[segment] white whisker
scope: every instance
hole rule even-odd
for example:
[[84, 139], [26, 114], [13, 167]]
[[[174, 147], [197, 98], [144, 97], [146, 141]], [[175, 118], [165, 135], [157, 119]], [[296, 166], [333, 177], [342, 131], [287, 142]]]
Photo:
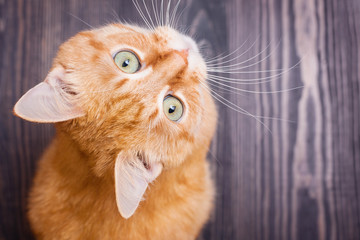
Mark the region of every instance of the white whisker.
[[259, 123], [263, 126], [271, 133], [273, 132], [256, 116], [250, 113], [232, 102], [223, 97], [214, 91], [201, 81], [200, 82], [201, 84], [214, 98], [215, 99], [224, 105], [237, 112], [249, 116], [253, 118]]
[[215, 88], [223, 90], [226, 92], [233, 93], [237, 95], [245, 96], [244, 94], [238, 91], [237, 91], [223, 87], [209, 81], [208, 80], [207, 84], [214, 87]]
[[303, 86], [299, 86], [287, 89], [282, 90], [268, 91], [263, 91], [261, 92], [257, 91], [249, 90], [238, 88], [222, 83], [217, 80], [214, 80], [210, 78], [209, 78], [206, 80], [213, 82], [222, 86], [228, 87], [228, 88], [242, 92], [248, 93], [261, 94], [270, 94], [281, 93], [303, 88]]
[[178, 1], [173, 10], [171, 15], [170, 22], [170, 26], [175, 29], [176, 28], [175, 23], [174, 21], [176, 16], [177, 10], [181, 1], [182, 0], [178, 0]]
[[164, 26], [165, 25], [164, 22], [164, 10], [163, 6], [164, 4], [164, 0], [161, 0], [160, 12], [161, 20], [161, 25]]
[[113, 9], [111, 9], [112, 11], [111, 10], [113, 18], [117, 21], [115, 22], [121, 22], [121, 20], [119, 16], [115, 10]]
[[[220, 55], [213, 58], [206, 62], [207, 65], [211, 65], [215, 64], [212, 62], [217, 62], [221, 60], [225, 59], [233, 55], [237, 52], [246, 44], [249, 39], [249, 36], [243, 43], [243, 44], [232, 52], [227, 55], [226, 55], [222, 57]], [[236, 56], [235, 58], [228, 60], [225, 61], [227, 62], [222, 62], [222, 64], [225, 63], [230, 62], [240, 57], [250, 50], [255, 44], [257, 41], [259, 37], [251, 44], [251, 45], [248, 49], [239, 56]]]
[[145, 0], [142, 0], [143, 4], [145, 8], [145, 10], [149, 17], [150, 21], [152, 25], [152, 27], [155, 31], [155, 25], [153, 21], [150, 13], [147, 7], [147, 3], [146, 5]]
[[232, 71], [228, 70], [227, 72], [225, 69], [225, 71], [209, 68], [207, 68], [207, 72], [219, 73], [234, 74], [253, 74], [264, 73], [277, 72], [281, 71], [285, 71], [288, 69], [282, 68], [284, 69], [278, 68], [280, 69], [261, 70], [247, 71], [238, 71], [234, 70]]
[[80, 18], [68, 12], [69, 15], [80, 21], [86, 25], [91, 28], [95, 28], [94, 27]]
[[[244, 97], [245, 95], [234, 90], [228, 89], [224, 87], [219, 86], [215, 84], [213, 84], [209, 82], [207, 82], [207, 84], [214, 87], [225, 91], [226, 92], [233, 93], [237, 95], [243, 96]], [[279, 121], [282, 121], [290, 123], [296, 123], [296, 121], [289, 120], [280, 118], [269, 117], [261, 116], [256, 115], [257, 118], [262, 119], [267, 119]]]
[[210, 79], [214, 80], [218, 82], [228, 83], [232, 83], [238, 85], [256, 85], [271, 82], [276, 80], [280, 78], [276, 78], [273, 76], [268, 77], [253, 79], [243, 79], [231, 78], [227, 78], [219, 76], [208, 74], [208, 79]]
[[137, 0], [132, 0], [132, 1], [138, 12], [140, 16], [143, 20], [149, 29], [152, 29], [152, 27], [150, 23], [149, 23], [142, 10], [141, 9], [141, 8]]
[[170, 12], [171, 0], [169, 0], [167, 5], [166, 16], [166, 26], [170, 26], [169, 25]]
[[[302, 59], [300, 59], [298, 63], [297, 63], [291, 67], [277, 74], [274, 74], [270, 76], [259, 78], [254, 78], [250, 79], [248, 78], [244, 79], [238, 78], [233, 78], [220, 76], [208, 73], [208, 75], [209, 77], [214, 79], [215, 80], [219, 80], [219, 81], [236, 83], [243, 82], [243, 83], [254, 82], [256, 82], [252, 84], [254, 84], [268, 82], [270, 81], [264, 81], [262, 80], [266, 80], [278, 77], [284, 74], [289, 72], [299, 65], [301, 63]], [[211, 72], [210, 70], [209, 72]], [[269, 80], [271, 81], [273, 80]]]
[[157, 4], [157, 0], [154, 5], [154, 0], [151, 0], [152, 4], [153, 14], [154, 12], [155, 19], [157, 26], [160, 26], [159, 18], [158, 13]]
[[[229, 63], [230, 63], [240, 58], [251, 50], [254, 46], [260, 37], [260, 35], [250, 46], [248, 49], [239, 55], [227, 60], [221, 62], [221, 66], [225, 66], [222, 64]], [[216, 68], [219, 66], [219, 63], [208, 63], [208, 65], [213, 67]], [[222, 59], [216, 59], [216, 62], [218, 62]], [[243, 43], [243, 44], [244, 45], [246, 42]], [[269, 45], [267, 47], [271, 45], [269, 43]], [[267, 48], [263, 49], [266, 50], [266, 49]]]
[[178, 16], [176, 17], [175, 22], [175, 26], [178, 26], [178, 24], [183, 14], [188, 7], [189, 5], [188, 4], [184, 7], [183, 8]]
[[[209, 63], [212, 62], [218, 58], [223, 57], [225, 53], [224, 51], [223, 53], [221, 53], [213, 57], [210, 57], [210, 58], [206, 56], [204, 57], [205, 61], [205, 63]], [[236, 48], [236, 50], [234, 52], [238, 50]]]
[[[259, 56], [269, 48], [271, 43], [269, 43], [266, 48], [254, 56], [246, 60], [239, 63], [237, 63], [225, 66], [219, 66], [209, 65], [214, 69], [219, 69], [230, 68], [235, 66], [239, 66], [248, 62], [258, 57]], [[268, 58], [276, 51], [280, 44], [280, 40], [279, 42], [276, 46], [274, 50], [273, 50], [267, 55], [262, 59], [259, 61], [249, 65], [238, 68], [238, 70], [241, 69], [245, 69], [258, 64], [264, 61]]]
[[[251, 114], [237, 105], [228, 100], [217, 93], [209, 87], [202, 81], [200, 81], [201, 86], [202, 86], [218, 101], [228, 107], [237, 112], [247, 115]], [[215, 96], [213, 95], [214, 93], [215, 95]]]

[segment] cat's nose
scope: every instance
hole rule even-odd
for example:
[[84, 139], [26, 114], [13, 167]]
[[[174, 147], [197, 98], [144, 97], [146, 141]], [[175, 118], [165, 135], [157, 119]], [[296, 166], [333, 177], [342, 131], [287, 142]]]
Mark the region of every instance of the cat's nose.
[[175, 50], [175, 53], [181, 56], [186, 64], [188, 64], [188, 61], [189, 49], [185, 49], [181, 50]]

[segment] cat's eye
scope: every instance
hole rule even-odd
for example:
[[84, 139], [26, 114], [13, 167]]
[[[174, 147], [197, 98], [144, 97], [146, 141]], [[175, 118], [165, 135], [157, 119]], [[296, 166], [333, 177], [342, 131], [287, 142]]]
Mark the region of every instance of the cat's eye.
[[114, 61], [116, 64], [123, 72], [131, 74], [137, 72], [140, 68], [140, 63], [136, 55], [133, 53], [129, 51], [121, 51], [117, 53], [116, 53], [114, 57]]
[[183, 105], [180, 100], [173, 96], [169, 95], [163, 99], [163, 110], [166, 117], [172, 121], [179, 121], [183, 114]]

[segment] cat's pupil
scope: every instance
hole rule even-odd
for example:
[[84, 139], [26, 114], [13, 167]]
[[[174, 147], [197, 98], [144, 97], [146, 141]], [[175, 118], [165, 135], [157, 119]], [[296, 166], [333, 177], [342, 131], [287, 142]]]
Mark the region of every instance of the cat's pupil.
[[127, 67], [129, 65], [130, 61], [129, 59], [128, 59], [124, 61], [122, 65], [122, 67]]
[[177, 107], [173, 105], [169, 107], [169, 111], [168, 111], [171, 115], [174, 111], [175, 113], [176, 108]]

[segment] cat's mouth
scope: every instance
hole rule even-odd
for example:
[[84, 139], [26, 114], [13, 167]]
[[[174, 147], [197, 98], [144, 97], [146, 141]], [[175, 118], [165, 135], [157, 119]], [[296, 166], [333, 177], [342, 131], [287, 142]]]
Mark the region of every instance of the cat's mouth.
[[151, 169], [151, 165], [148, 160], [147, 158], [146, 160], [145, 154], [143, 152], [139, 151], [137, 152], [137, 156], [136, 156], [138, 160], [142, 163], [147, 170], [150, 170]]

